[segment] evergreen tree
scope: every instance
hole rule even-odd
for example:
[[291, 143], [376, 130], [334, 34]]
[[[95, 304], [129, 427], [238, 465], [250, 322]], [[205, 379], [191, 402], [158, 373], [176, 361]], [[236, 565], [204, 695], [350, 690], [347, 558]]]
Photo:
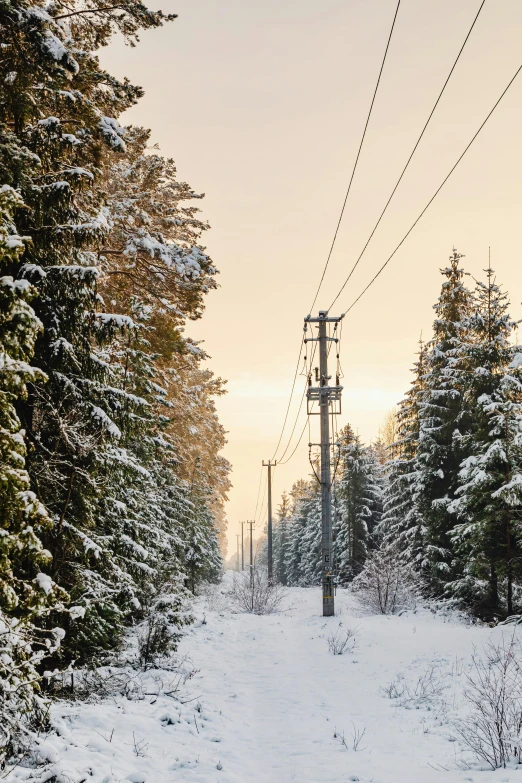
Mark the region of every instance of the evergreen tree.
[[466, 380], [465, 407], [474, 413], [471, 428], [463, 437], [467, 455], [460, 465], [459, 484], [449, 511], [456, 514], [461, 523], [454, 528], [451, 536], [459, 563], [458, 578], [447, 586], [451, 592], [477, 611], [493, 614], [514, 612], [514, 580], [521, 577], [522, 465], [522, 375], [516, 349], [509, 341], [517, 325], [509, 318], [507, 296], [495, 282], [493, 270], [488, 268], [486, 283], [477, 283], [474, 312], [466, 319], [466, 331], [458, 344], [457, 365]]
[[[0, 174], [4, 183], [21, 195], [12, 212], [20, 235], [30, 237], [22, 252], [9, 255], [7, 272], [14, 278], [11, 297], [34, 296], [34, 360], [41, 373], [28, 369], [19, 382], [29, 390], [11, 397], [27, 440], [27, 471], [33, 498], [48, 509], [47, 524], [39, 523], [44, 547], [51, 552], [50, 573], [81, 608], [69, 619], [65, 643], [70, 657], [85, 657], [115, 646], [129, 621], [152, 602], [167, 569], [178, 593], [220, 573], [221, 562], [217, 546], [217, 520], [223, 537], [223, 505], [229, 485], [229, 465], [219, 454], [225, 435], [215, 413], [214, 397], [223, 392], [223, 382], [201, 366], [206, 354], [183, 334], [186, 319], [201, 317], [204, 295], [214, 287], [215, 268], [197, 240], [207, 225], [198, 220], [196, 209], [183, 203], [199, 196], [176, 178], [173, 162], [147, 153], [148, 130], [122, 128], [116, 118], [142, 95], [140, 89], [103, 71], [94, 53], [118, 31], [132, 43], [140, 29], [159, 26], [170, 17], [130, 0], [114, 8], [100, 8], [96, 4], [35, 6], [19, 0], [1, 7], [3, 53], [0, 74], [6, 92], [0, 108]], [[21, 465], [24, 449], [21, 431], [16, 435]], [[201, 467], [193, 481], [189, 476], [198, 459]]]
[[386, 479], [383, 498], [383, 515], [378, 528], [378, 537], [388, 545], [393, 545], [409, 563], [420, 569], [423, 558], [422, 542], [424, 533], [415, 495], [417, 475], [417, 456], [419, 433], [419, 413], [421, 398], [424, 388], [426, 345], [420, 339], [418, 357], [413, 367], [414, 377], [410, 388], [399, 405], [396, 416], [395, 440], [389, 449], [390, 459], [385, 465]]
[[309, 508], [313, 493], [308, 482], [301, 480], [294, 484], [290, 493], [293, 503], [293, 509], [288, 521], [288, 544], [285, 556], [285, 564], [286, 580], [288, 585], [295, 586], [302, 584], [303, 566], [302, 561], [304, 550], [304, 541], [307, 530]]
[[291, 499], [287, 493], [283, 492], [277, 513], [277, 521], [274, 530], [274, 577], [277, 582], [283, 585], [287, 585], [287, 578], [285, 562], [289, 539], [288, 531], [289, 519], [291, 515]]
[[304, 522], [301, 532], [300, 544], [301, 550], [299, 569], [299, 585], [304, 586], [321, 585], [322, 571], [321, 544], [322, 536], [322, 521], [321, 488], [315, 481], [310, 496], [304, 503], [301, 512]]
[[346, 429], [340, 434], [342, 469], [338, 492], [339, 504], [335, 535], [335, 569], [340, 583], [348, 583], [363, 569], [369, 547], [373, 545], [373, 535], [379, 523], [382, 510], [382, 473], [374, 450], [370, 447], [364, 447], [361, 442], [359, 436], [353, 436], [351, 429]]
[[460, 265], [461, 254], [454, 251], [450, 259], [450, 265], [441, 271], [445, 279], [440, 296], [434, 308], [436, 316], [433, 327], [433, 337], [427, 346], [419, 415], [420, 424], [418, 441], [415, 498], [416, 509], [421, 517], [423, 532], [423, 569], [434, 590], [441, 590], [444, 583], [452, 578], [452, 556], [451, 533], [455, 520], [449, 508], [455, 497], [460, 464], [464, 455], [463, 436], [469, 428], [470, 411], [465, 404], [461, 377], [456, 367], [456, 348], [464, 336], [465, 322], [472, 305], [472, 296], [464, 284], [464, 272]]
[[[31, 724], [36, 725], [43, 719], [44, 705], [35, 695], [39, 682], [37, 667], [46, 652], [52, 652], [60, 642], [61, 632], [40, 633], [37, 627], [66, 596], [59, 590], [48, 575], [50, 555], [44, 548], [41, 539], [50, 522], [46, 509], [31, 490], [25, 463], [26, 450], [24, 433], [14, 404], [26, 396], [28, 382], [43, 381], [44, 375], [31, 365], [35, 340], [42, 327], [29, 303], [36, 291], [25, 281], [4, 273], [0, 278], [0, 716], [0, 768], [8, 755], [13, 753]], [[19, 235], [14, 220], [14, 213], [24, 206], [20, 195], [8, 185], [3, 185], [0, 191], [0, 268], [3, 273], [15, 268], [25, 249], [27, 239]]]

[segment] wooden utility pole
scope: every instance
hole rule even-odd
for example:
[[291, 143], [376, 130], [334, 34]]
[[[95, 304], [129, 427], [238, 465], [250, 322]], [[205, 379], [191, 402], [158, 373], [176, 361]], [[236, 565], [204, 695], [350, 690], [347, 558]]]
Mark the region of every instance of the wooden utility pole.
[[253, 553], [253, 527], [255, 521], [251, 520], [246, 523], [250, 525], [250, 586], [253, 587], [254, 583], [254, 576]]
[[244, 525], [246, 524], [245, 520], [240, 522], [241, 526], [241, 570], [243, 573], [244, 569]]
[[237, 543], [236, 560], [236, 570], [239, 571], [239, 534], [236, 534]]
[[328, 323], [338, 324], [342, 317], [328, 317], [328, 311], [320, 311], [317, 319], [309, 316], [305, 319], [305, 324], [318, 324], [318, 338], [306, 338], [304, 342], [319, 342], [319, 387], [312, 387], [310, 378], [307, 394], [308, 411], [310, 415], [310, 403], [315, 401], [319, 403], [320, 426], [322, 531], [321, 545], [322, 577], [323, 616], [334, 616], [333, 546], [332, 541], [332, 501], [329, 418], [330, 412], [336, 402], [340, 402], [342, 389], [337, 378], [335, 386], [330, 386], [328, 382], [332, 378], [328, 374], [328, 342], [338, 342], [337, 338], [328, 336], [327, 329]]
[[269, 583], [272, 583], [273, 579], [273, 535], [272, 512], [272, 482], [271, 484], [272, 474], [271, 469], [277, 465], [276, 461], [267, 460], [268, 462], [263, 461], [262, 465], [268, 468], [268, 511], [267, 534], [268, 579]]

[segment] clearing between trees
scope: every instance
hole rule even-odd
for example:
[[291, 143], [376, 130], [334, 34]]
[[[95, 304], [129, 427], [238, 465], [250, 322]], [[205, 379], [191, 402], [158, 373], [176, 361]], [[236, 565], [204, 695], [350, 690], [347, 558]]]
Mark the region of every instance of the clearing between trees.
[[[322, 618], [319, 588], [289, 588], [280, 612], [262, 616], [232, 612], [226, 583], [196, 601], [196, 622], [188, 628], [174, 660], [144, 671], [124, 665], [101, 670], [91, 701], [57, 701], [52, 707], [53, 732], [41, 739], [37, 757], [42, 767], [25, 758], [7, 777], [7, 781], [113, 783], [124, 780], [133, 783], [284, 783], [310, 781], [317, 783], [437, 783], [518, 781], [517, 754], [507, 759], [507, 767], [494, 771], [484, 758], [478, 758], [461, 738], [472, 706], [466, 695], [475, 671], [473, 660], [492, 662], [491, 649], [509, 651], [502, 660], [508, 661], [518, 627], [474, 625], [458, 615], [421, 609], [391, 616], [368, 614], [350, 591], [337, 590], [337, 617]], [[511, 736], [508, 752], [516, 754], [517, 737]], [[516, 696], [516, 675], [510, 682], [511, 695]]]

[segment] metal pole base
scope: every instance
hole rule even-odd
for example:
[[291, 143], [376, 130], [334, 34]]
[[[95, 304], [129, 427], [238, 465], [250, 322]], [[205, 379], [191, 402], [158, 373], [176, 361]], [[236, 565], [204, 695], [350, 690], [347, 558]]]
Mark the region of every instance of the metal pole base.
[[334, 608], [334, 588], [333, 581], [331, 577], [326, 577], [323, 581], [322, 585], [323, 601], [323, 616], [334, 616], [335, 613]]

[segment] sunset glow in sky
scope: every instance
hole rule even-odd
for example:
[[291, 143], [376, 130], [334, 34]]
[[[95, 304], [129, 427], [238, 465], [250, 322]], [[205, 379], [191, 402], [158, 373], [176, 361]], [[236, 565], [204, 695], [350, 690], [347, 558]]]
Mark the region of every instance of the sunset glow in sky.
[[[162, 29], [144, 33], [137, 49], [117, 43], [102, 53], [102, 62], [114, 73], [144, 87], [146, 95], [124, 118], [125, 122], [150, 125], [163, 155], [175, 158], [180, 178], [207, 195], [200, 207], [212, 226], [204, 240], [220, 272], [220, 288], [209, 295], [204, 319], [188, 326], [188, 334], [204, 341], [213, 371], [228, 380], [229, 394], [217, 403], [221, 419], [229, 434], [226, 455], [234, 465], [229, 509], [229, 540], [234, 549], [239, 520], [253, 517], [263, 460], [272, 458], [285, 414], [305, 316], [313, 298], [338, 219], [396, 5], [395, 0], [273, 0], [169, 0], [160, 6], [180, 17]], [[522, 318], [522, 74], [440, 194], [378, 281], [345, 318], [341, 359], [344, 370], [343, 424], [349, 421], [367, 442], [375, 437], [386, 413], [405, 393], [419, 335], [430, 336], [432, 308], [441, 288], [440, 272], [454, 246], [465, 255], [464, 266], [474, 276], [482, 275], [491, 245], [492, 265], [511, 296], [513, 318]], [[318, 307], [327, 308], [366, 241], [425, 122], [479, 6], [481, 0], [403, 0], [370, 126]], [[382, 223], [332, 314], [345, 310], [393, 250], [460, 155], [522, 61], [522, 1], [488, 0], [429, 128]], [[291, 461], [275, 473], [274, 498], [309, 473], [307, 435]], [[292, 427], [305, 381], [300, 376], [289, 420]]]

